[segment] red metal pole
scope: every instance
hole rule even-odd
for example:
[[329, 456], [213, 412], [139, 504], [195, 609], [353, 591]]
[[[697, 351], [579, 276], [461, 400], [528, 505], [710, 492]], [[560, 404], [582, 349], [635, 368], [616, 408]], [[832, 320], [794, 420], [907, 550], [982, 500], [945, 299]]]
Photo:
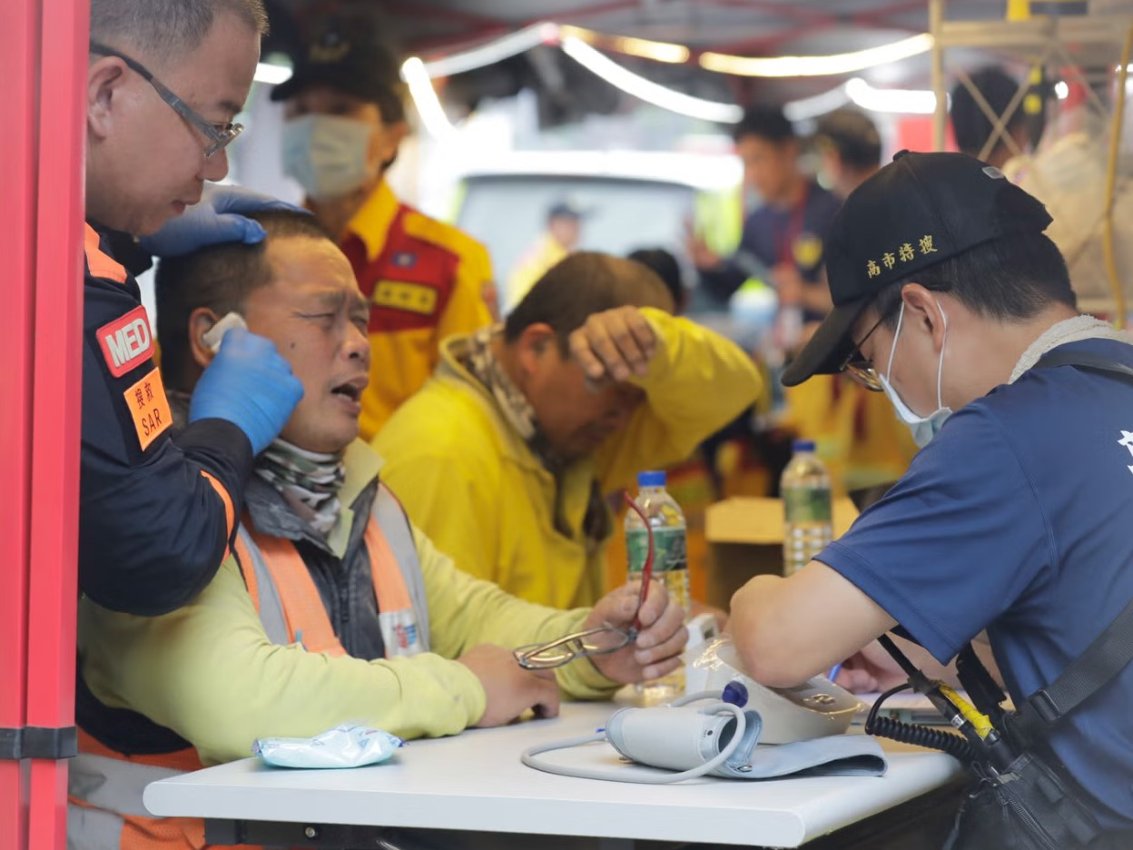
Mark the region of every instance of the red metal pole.
[[[0, 690], [0, 728], [14, 733], [26, 725], [26, 651], [31, 422], [32, 320], [34, 283], [37, 139], [36, 73], [39, 54], [38, 11], [33, 3], [0, 3], [0, 77], [4, 82], [7, 128], [0, 136], [0, 162], [6, 163], [5, 188], [0, 194], [0, 228], [5, 240], [5, 265], [4, 332], [0, 334], [0, 458], [0, 492], [5, 493], [5, 510], [0, 513]], [[0, 760], [0, 850], [17, 850], [27, 847], [27, 793], [25, 764], [9, 758]]]
[[[88, 0], [40, 0], [41, 30], [37, 244], [34, 317], [30, 521], [27, 694], [27, 725], [61, 730], [74, 725], [74, 685], [77, 584], [77, 557], [82, 347], [82, 227], [84, 212], [85, 87], [89, 31]], [[67, 760], [33, 759], [30, 766], [29, 848], [63, 850], [66, 846]]]

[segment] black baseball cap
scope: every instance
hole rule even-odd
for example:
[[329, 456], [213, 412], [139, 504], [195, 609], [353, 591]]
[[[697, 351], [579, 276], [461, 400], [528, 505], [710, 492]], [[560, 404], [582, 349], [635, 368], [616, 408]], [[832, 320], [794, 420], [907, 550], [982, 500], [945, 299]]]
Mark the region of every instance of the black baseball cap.
[[570, 218], [578, 220], [585, 218], [589, 211], [583, 207], [574, 199], [569, 197], [555, 199], [547, 210], [547, 219], [562, 218]]
[[353, 35], [345, 22], [332, 19], [324, 24], [294, 58], [294, 71], [290, 78], [274, 87], [270, 96], [273, 101], [287, 100], [309, 86], [325, 85], [378, 104], [386, 123], [404, 120], [403, 87], [395, 57], [386, 46], [365, 34]]
[[805, 347], [783, 372], [782, 383], [794, 387], [816, 374], [838, 373], [853, 348], [852, 326], [884, 287], [979, 245], [1013, 233], [1042, 232], [1053, 221], [1041, 202], [1006, 179], [1000, 170], [960, 153], [913, 153], [904, 150], [849, 196], [834, 220], [824, 246], [826, 273], [834, 306]]

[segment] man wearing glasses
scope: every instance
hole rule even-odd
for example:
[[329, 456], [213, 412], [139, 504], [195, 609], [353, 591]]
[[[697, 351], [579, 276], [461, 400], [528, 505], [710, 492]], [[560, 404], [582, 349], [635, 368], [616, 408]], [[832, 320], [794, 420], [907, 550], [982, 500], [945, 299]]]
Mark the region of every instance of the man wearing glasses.
[[[854, 192], [835, 221], [827, 246], [827, 267], [834, 309], [783, 376], [793, 386], [816, 374], [844, 372], [888, 397], [922, 449], [903, 478], [842, 537], [791, 578], [758, 576], [734, 594], [731, 623], [743, 661], [757, 681], [774, 686], [793, 685], [849, 657], [898, 624], [939, 663], [947, 664], [985, 629], [1015, 706], [1058, 679], [1133, 599], [1133, 395], [1131, 338], [1079, 312], [1062, 256], [1043, 232], [1052, 220], [1042, 205], [992, 168], [964, 155], [904, 153]], [[1128, 666], [1037, 740], [1061, 761], [1102, 831], [1133, 829], [1133, 729], [1127, 719], [1133, 693], [1133, 667]]]
[[[134, 238], [153, 234], [201, 200], [205, 182], [223, 179], [229, 169], [224, 149], [242, 130], [233, 120], [249, 91], [267, 21], [261, 0], [93, 0], [85, 108], [87, 128], [83, 391], [79, 562], [80, 590], [110, 608], [143, 615], [161, 614], [185, 603], [210, 582], [224, 556], [242, 509], [243, 491], [255, 455], [277, 435], [303, 391], [271, 342], [238, 329], [229, 333], [192, 401], [189, 427], [173, 439], [168, 401], [155, 362], [151, 325], [132, 274], [148, 265], [149, 256], [141, 256]], [[232, 219], [250, 242], [262, 237], [263, 232]]]

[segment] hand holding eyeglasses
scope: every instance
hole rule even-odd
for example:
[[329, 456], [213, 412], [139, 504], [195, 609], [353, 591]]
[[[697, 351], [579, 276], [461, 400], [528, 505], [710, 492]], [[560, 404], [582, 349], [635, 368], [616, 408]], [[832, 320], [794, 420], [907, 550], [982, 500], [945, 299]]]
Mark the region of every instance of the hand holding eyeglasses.
[[638, 608], [640, 581], [632, 581], [625, 586], [608, 594], [597, 602], [582, 628], [592, 628], [604, 625], [631, 631], [636, 623], [636, 635], [621, 649], [611, 653], [590, 655], [590, 660], [601, 673], [611, 680], [621, 683], [639, 682], [666, 675], [681, 665], [680, 655], [688, 639], [683, 609], [672, 601], [662, 584], [656, 580], [651, 582], [644, 602]]
[[609, 678], [624, 683], [640, 681], [670, 672], [679, 665], [679, 658], [674, 660], [687, 640], [687, 633], [683, 626], [683, 609], [670, 603], [665, 587], [651, 582], [654, 558], [654, 544], [652, 527], [643, 511], [627, 493], [625, 499], [627, 506], [642, 518], [648, 534], [648, 551], [640, 575], [624, 587], [603, 597], [591, 611], [582, 629], [544, 643], [527, 645], [514, 650], [515, 661], [525, 670], [550, 670], [584, 657], [593, 659], [596, 667]]

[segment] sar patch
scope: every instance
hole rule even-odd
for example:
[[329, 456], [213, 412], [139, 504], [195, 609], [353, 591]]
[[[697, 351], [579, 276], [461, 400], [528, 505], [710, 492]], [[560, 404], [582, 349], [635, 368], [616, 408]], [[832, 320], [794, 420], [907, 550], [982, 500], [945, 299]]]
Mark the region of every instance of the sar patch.
[[152, 356], [153, 352], [152, 334], [147, 314], [144, 306], [139, 306], [123, 316], [99, 328], [96, 332], [98, 342], [109, 370], [114, 377], [120, 377], [140, 365]]
[[129, 412], [134, 423], [142, 452], [152, 444], [155, 439], [172, 426], [172, 417], [169, 403], [165, 393], [159, 368], [154, 368], [125, 391], [123, 395]]
[[438, 294], [436, 289], [430, 285], [405, 282], [382, 280], [377, 283], [371, 300], [377, 306], [424, 315], [432, 315], [437, 308]]

